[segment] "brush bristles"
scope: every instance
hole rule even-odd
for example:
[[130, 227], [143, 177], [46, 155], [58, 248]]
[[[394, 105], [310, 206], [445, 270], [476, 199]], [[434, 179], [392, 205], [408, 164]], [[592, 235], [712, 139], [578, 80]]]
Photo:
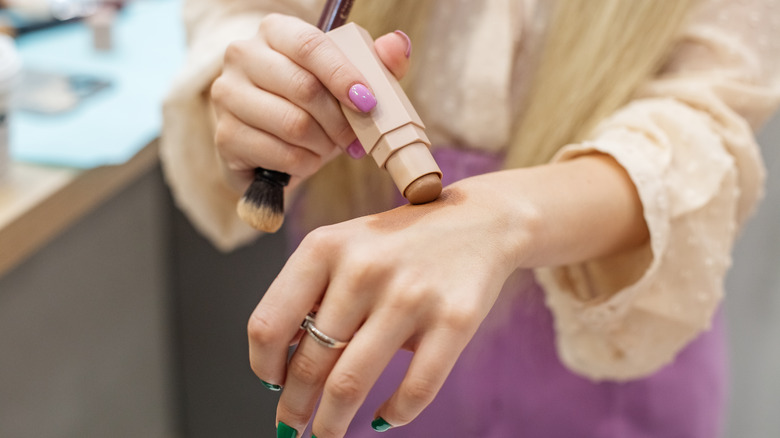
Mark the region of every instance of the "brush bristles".
[[259, 230], [271, 233], [276, 232], [281, 226], [284, 220], [284, 195], [283, 186], [257, 177], [252, 183], [243, 196], [237, 206], [237, 211], [240, 218], [255, 228]]

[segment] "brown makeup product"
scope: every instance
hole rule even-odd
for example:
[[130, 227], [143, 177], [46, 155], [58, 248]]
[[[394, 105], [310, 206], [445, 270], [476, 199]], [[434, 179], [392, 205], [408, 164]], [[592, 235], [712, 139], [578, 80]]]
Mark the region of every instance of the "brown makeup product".
[[[396, 79], [383, 64], [375, 52], [373, 40], [367, 31], [354, 24], [344, 25], [354, 0], [328, 0], [318, 22], [318, 27], [328, 35], [363, 74], [377, 99], [377, 105], [368, 113], [360, 113], [342, 105], [342, 110], [367, 153], [373, 157], [379, 167], [386, 169], [402, 194], [413, 204], [430, 202], [438, 197], [442, 188], [440, 171], [429, 151], [430, 142], [424, 132], [424, 126]], [[240, 217], [255, 228], [268, 232], [276, 232], [284, 221], [283, 191], [291, 176], [285, 173], [256, 167], [254, 180], [239, 202], [237, 210]]]
[[401, 193], [414, 205], [434, 201], [442, 191], [441, 172], [429, 150], [430, 142], [424, 131], [424, 125], [396, 78], [384, 65], [374, 49], [374, 41], [367, 31], [354, 23], [350, 23], [331, 31], [327, 34], [365, 77], [377, 101], [377, 105], [368, 113], [360, 113], [342, 104], [342, 110], [364, 148], [367, 154], [371, 155], [379, 167], [386, 169]]

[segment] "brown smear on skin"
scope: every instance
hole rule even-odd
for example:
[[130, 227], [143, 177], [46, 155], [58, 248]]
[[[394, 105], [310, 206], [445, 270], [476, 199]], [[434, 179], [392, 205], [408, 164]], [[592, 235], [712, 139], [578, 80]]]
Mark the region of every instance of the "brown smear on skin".
[[434, 201], [426, 204], [416, 205], [406, 205], [380, 214], [371, 218], [368, 224], [373, 229], [386, 233], [395, 232], [407, 228], [429, 214], [447, 207], [461, 204], [466, 198], [465, 194], [460, 190], [453, 188], [445, 188], [439, 197]]

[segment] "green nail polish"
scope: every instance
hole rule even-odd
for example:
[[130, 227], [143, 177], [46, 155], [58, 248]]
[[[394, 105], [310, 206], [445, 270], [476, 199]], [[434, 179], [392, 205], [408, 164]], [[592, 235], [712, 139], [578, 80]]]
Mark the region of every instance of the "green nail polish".
[[269, 383], [265, 381], [261, 380], [262, 385], [268, 389], [272, 391], [277, 391], [275, 392], [281, 391], [282, 387], [282, 386], [274, 384]]
[[382, 418], [378, 417], [372, 421], [371, 426], [375, 431], [379, 432], [383, 432], [391, 428], [392, 426], [386, 421]]
[[289, 426], [282, 422], [279, 422], [277, 428], [277, 438], [297, 438], [297, 431]]

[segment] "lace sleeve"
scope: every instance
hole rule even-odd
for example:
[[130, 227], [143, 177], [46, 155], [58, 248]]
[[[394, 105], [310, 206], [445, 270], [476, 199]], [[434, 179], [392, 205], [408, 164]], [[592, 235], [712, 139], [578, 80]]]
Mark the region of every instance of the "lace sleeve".
[[622, 380], [646, 376], [673, 360], [676, 354], [708, 326], [722, 298], [725, 273], [731, 262], [731, 251], [737, 232], [763, 193], [764, 170], [754, 133], [769, 117], [780, 100], [780, 2], [761, 0], [737, 1], [707, 1], [697, 6], [679, 44], [661, 73], [641, 89], [634, 100], [602, 123], [588, 141], [564, 148], [555, 159], [564, 160], [595, 151], [612, 155], [626, 170], [639, 192], [651, 238], [645, 246], [617, 255], [572, 266], [538, 269], [537, 276], [546, 289], [548, 304], [555, 315], [559, 354], [570, 369], [592, 378]]

